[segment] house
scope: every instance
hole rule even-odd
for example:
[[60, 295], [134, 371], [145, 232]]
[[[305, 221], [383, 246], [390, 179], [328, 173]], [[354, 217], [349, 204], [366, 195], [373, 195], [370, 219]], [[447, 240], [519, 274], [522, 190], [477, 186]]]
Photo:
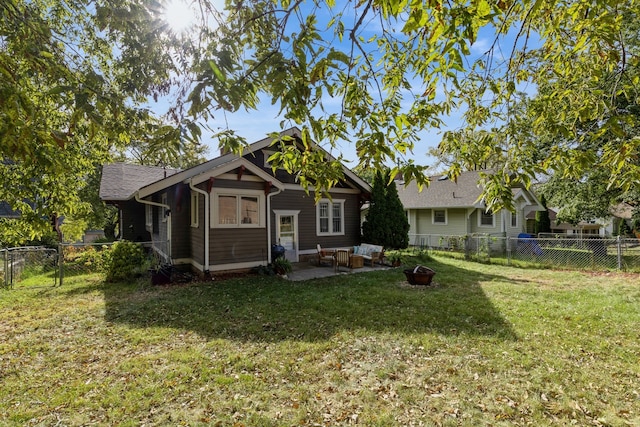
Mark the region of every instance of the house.
[[[569, 237], [594, 236], [604, 236], [605, 232], [604, 220], [597, 220], [581, 221], [577, 224], [573, 224], [564, 222], [557, 222], [557, 216], [558, 208], [547, 208], [550, 222], [550, 233], [553, 237], [557, 236]], [[532, 212], [527, 215], [527, 232], [531, 233], [535, 233], [535, 212]], [[552, 237], [551, 236], [540, 232], [540, 237]]]
[[[557, 218], [558, 208], [548, 208], [548, 211], [551, 224], [551, 233], [555, 235], [566, 237], [580, 237], [584, 236], [593, 237], [608, 237], [617, 235], [621, 221], [626, 221], [631, 228], [633, 207], [625, 203], [620, 203], [610, 207], [609, 211], [610, 215], [608, 218], [598, 218], [581, 221], [576, 224], [561, 222], [557, 222]], [[535, 223], [535, 214], [529, 214], [527, 218], [528, 223], [533, 227]]]
[[461, 236], [473, 234], [487, 234], [516, 237], [526, 231], [525, 219], [529, 213], [544, 209], [532, 192], [524, 188], [513, 188], [513, 199], [516, 209], [514, 213], [503, 209], [498, 212], [488, 211], [482, 199], [482, 189], [479, 185], [480, 173], [476, 171], [462, 172], [455, 182], [444, 175], [431, 177], [429, 186], [419, 190], [414, 181], [405, 186], [403, 183], [397, 184], [399, 197], [407, 213], [410, 225], [410, 242], [417, 245], [425, 244], [425, 236]]
[[[266, 138], [250, 145], [241, 156], [228, 153], [183, 171], [154, 168], [118, 163], [104, 166], [100, 192], [101, 199], [119, 207], [121, 234], [127, 240], [152, 241], [156, 252], [168, 262], [189, 267], [200, 272], [246, 269], [271, 262], [273, 245], [278, 244], [285, 248], [285, 258], [295, 262], [317, 254], [317, 244], [329, 248], [347, 247], [360, 243], [360, 207], [370, 197], [371, 187], [347, 168], [343, 167], [344, 179], [330, 190], [330, 197], [315, 201], [311, 187], [309, 195], [296, 180], [296, 176], [281, 170], [273, 171], [267, 159], [274, 151], [271, 138]], [[281, 136], [293, 137], [296, 144], [301, 130], [293, 128], [282, 132]], [[327, 159], [333, 158], [319, 146], [313, 145], [313, 149], [322, 150]]]

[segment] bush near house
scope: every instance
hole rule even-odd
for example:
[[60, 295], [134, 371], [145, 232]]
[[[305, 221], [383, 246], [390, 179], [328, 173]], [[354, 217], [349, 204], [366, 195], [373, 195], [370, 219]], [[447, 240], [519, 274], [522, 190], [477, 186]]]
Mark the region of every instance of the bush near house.
[[137, 243], [126, 241], [120, 241], [113, 244], [111, 250], [106, 253], [105, 260], [105, 270], [106, 274], [105, 279], [108, 282], [116, 282], [138, 276], [146, 271], [149, 264], [149, 262], [143, 246]]

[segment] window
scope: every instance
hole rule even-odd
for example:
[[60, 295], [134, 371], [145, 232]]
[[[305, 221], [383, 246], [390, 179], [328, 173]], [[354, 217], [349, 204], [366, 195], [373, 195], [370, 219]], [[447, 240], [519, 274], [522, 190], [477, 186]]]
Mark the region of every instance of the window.
[[150, 229], [153, 225], [153, 208], [152, 206], [147, 204], [146, 206], [145, 204], [145, 224], [148, 229]]
[[479, 226], [484, 227], [494, 227], [494, 215], [490, 211], [482, 210], [480, 211], [479, 222]]
[[344, 235], [344, 200], [335, 200], [331, 201], [327, 200], [321, 200], [317, 205], [317, 235]]
[[191, 196], [190, 210], [191, 222], [191, 227], [197, 228], [199, 225], [199, 197], [198, 193], [192, 191]]
[[516, 228], [518, 227], [517, 214], [518, 213], [512, 212], [511, 213], [511, 226], [512, 228]]
[[258, 224], [258, 198], [254, 197], [242, 196], [240, 199], [240, 204], [241, 224]]
[[236, 195], [228, 194], [216, 194], [212, 199], [212, 227], [264, 227], [265, 219], [260, 207], [264, 205], [264, 197], [263, 193], [257, 193], [255, 194], [240, 194]]
[[[166, 222], [168, 218], [168, 209], [165, 207], [163, 207], [162, 210], [162, 222]], [[168, 200], [166, 192], [161, 195], [161, 204], [166, 205], [168, 205]]]
[[238, 214], [237, 209], [237, 196], [218, 196], [218, 225], [233, 225], [237, 224], [237, 218]]
[[443, 209], [439, 209], [437, 210], [433, 210], [432, 213], [432, 222], [433, 224], [437, 224], [446, 225], [447, 223], [447, 211]]

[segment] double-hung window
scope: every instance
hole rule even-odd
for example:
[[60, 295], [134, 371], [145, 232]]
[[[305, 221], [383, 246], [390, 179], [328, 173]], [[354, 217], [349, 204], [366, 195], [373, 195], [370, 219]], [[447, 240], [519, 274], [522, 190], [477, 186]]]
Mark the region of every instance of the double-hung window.
[[145, 224], [148, 230], [152, 230], [151, 229], [153, 225], [153, 215], [154, 211], [152, 206], [147, 204], [145, 206]]
[[168, 200], [167, 193], [163, 193], [161, 196], [161, 204], [163, 205], [162, 212], [162, 222], [167, 222], [168, 218], [169, 212], [168, 208], [164, 206], [168, 205]]
[[447, 213], [446, 209], [434, 209], [432, 212], [432, 223], [434, 224], [443, 225], [447, 225]]
[[197, 192], [192, 192], [191, 195], [190, 211], [191, 227], [198, 228], [199, 226], [199, 196]]
[[512, 228], [516, 228], [518, 227], [517, 212], [511, 212], [511, 222], [510, 220], [511, 226]]
[[344, 200], [332, 200], [322, 199], [317, 204], [316, 210], [317, 226], [317, 235], [344, 235]]
[[482, 210], [480, 211], [479, 220], [479, 224], [478, 225], [482, 227], [494, 227], [495, 223], [494, 222], [494, 216], [492, 212], [487, 210]]

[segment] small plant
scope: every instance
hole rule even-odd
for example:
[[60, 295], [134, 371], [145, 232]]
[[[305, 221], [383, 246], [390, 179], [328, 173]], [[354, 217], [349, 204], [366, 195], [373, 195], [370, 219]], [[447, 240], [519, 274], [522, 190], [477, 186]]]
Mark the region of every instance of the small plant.
[[389, 254], [384, 256], [390, 263], [393, 267], [396, 267], [402, 264], [402, 256], [400, 252], [398, 251], [387, 253]]
[[284, 274], [290, 273], [292, 270], [292, 265], [290, 261], [283, 257], [278, 257], [273, 260], [272, 265], [277, 274], [283, 275]]

